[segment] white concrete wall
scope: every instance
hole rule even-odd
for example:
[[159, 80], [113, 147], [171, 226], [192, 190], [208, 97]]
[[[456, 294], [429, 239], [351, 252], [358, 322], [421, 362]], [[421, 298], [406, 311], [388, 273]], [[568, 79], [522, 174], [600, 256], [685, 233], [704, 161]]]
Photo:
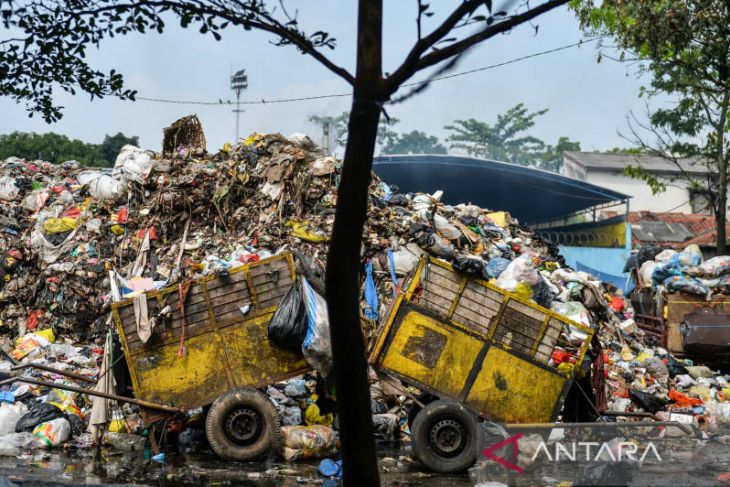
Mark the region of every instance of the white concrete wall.
[[587, 182], [631, 196], [630, 205], [631, 211], [672, 212], [692, 213], [692, 209], [689, 202], [690, 196], [689, 191], [680, 180], [670, 184], [665, 192], [653, 195], [649, 186], [644, 181], [628, 177], [619, 172], [611, 173], [603, 171], [589, 171], [586, 178]]

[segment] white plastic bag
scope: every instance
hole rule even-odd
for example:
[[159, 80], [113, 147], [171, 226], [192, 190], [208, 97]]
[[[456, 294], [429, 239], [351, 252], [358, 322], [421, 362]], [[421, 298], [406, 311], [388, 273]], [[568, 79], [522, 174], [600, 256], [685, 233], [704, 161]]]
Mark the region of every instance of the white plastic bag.
[[308, 327], [306, 336], [302, 345], [302, 350], [305, 358], [312, 367], [324, 376], [329, 376], [332, 366], [332, 356], [329, 321], [326, 300], [313, 290], [311, 286], [306, 279], [302, 278], [302, 287], [307, 315]]
[[126, 184], [123, 182], [108, 175], [103, 174], [100, 172], [85, 172], [78, 176], [79, 182], [83, 185], [88, 185], [89, 192], [94, 199], [98, 201], [114, 201], [127, 194]]
[[639, 272], [640, 287], [647, 288], [652, 288], [652, 276], [657, 264], [655, 261], [649, 261], [645, 261], [641, 266]]
[[410, 272], [417, 264], [423, 252], [417, 244], [413, 243], [410, 243], [393, 252], [393, 262], [395, 269], [396, 276], [403, 276]]
[[523, 282], [531, 286], [535, 285], [539, 282], [540, 276], [533, 264], [529, 255], [522, 255], [512, 261], [500, 275], [497, 280], [496, 285], [502, 288], [510, 291], [515, 289], [517, 283]]
[[0, 179], [0, 199], [9, 201], [14, 199], [20, 194], [20, 190], [15, 184], [15, 178], [9, 176], [5, 176]]
[[0, 407], [0, 436], [8, 435], [14, 432], [18, 421], [29, 409], [23, 404], [18, 402], [18, 403], [11, 404], [3, 403]]
[[146, 180], [154, 164], [154, 160], [149, 152], [132, 145], [125, 145], [121, 150], [115, 162], [113, 174], [117, 179], [124, 182], [133, 181], [141, 184]]
[[0, 436], [0, 456], [17, 456], [21, 454], [23, 449], [32, 449], [39, 448], [41, 445], [38, 439], [30, 433], [26, 432], [19, 433], [11, 433], [4, 436]]
[[451, 240], [460, 238], [462, 234], [457, 228], [457, 227], [453, 225], [444, 217], [438, 214], [434, 214], [433, 219], [435, 228], [438, 233], [442, 236]]
[[45, 446], [52, 447], [58, 446], [64, 443], [70, 438], [71, 432], [71, 426], [69, 421], [65, 417], [60, 417], [40, 424], [35, 427], [32, 434], [41, 441]]

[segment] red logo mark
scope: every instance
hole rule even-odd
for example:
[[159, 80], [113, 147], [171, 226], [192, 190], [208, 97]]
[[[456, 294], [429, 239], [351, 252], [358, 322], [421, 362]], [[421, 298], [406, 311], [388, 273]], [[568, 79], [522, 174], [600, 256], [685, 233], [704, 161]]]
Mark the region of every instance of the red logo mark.
[[517, 459], [518, 451], [518, 440], [523, 437], [523, 433], [518, 433], [496, 444], [484, 449], [482, 453], [484, 456], [502, 465], [519, 473], [523, 473], [523, 469], [504, 458], [495, 455], [493, 452], [500, 449], [508, 444], [512, 444], [513, 448], [513, 456]]

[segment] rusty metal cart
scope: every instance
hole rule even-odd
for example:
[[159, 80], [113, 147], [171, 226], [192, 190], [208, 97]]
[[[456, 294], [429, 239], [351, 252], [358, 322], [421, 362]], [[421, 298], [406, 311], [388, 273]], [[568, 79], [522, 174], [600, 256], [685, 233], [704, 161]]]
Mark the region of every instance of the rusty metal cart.
[[[481, 280], [456, 273], [448, 263], [431, 257], [423, 257], [404, 293], [397, 298], [379, 335], [370, 357], [371, 365], [394, 384], [405, 383], [426, 392], [411, 418], [414, 454], [427, 467], [440, 472], [463, 471], [476, 461], [477, 416], [490, 420], [511, 423], [551, 422], [556, 419], [593, 335], [593, 330]], [[556, 367], [550, 359], [557, 348], [572, 354], [574, 363]]]
[[163, 289], [146, 293], [148, 316], [158, 321], [145, 344], [138, 335], [134, 298], [113, 304], [113, 314], [122, 342], [136, 398], [184, 410], [210, 405], [206, 418], [206, 435], [214, 451], [223, 458], [235, 460], [248, 460], [262, 455], [271, 448], [278, 448], [280, 440], [280, 421], [274, 405], [258, 388], [304, 373], [310, 369], [302, 354], [278, 347], [268, 339], [267, 328], [274, 311], [296, 278], [293, 258], [288, 252], [236, 268], [227, 273], [214, 275]]

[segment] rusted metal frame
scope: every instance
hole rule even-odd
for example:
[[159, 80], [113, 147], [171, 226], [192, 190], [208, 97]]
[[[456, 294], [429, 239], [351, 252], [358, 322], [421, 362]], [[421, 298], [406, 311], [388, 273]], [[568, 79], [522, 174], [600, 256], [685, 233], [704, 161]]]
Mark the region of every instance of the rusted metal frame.
[[224, 358], [223, 368], [225, 373], [229, 388], [234, 389], [235, 385], [228, 355], [228, 350], [223, 341], [219, 331], [217, 321], [207, 287], [207, 281], [205, 281], [200, 283], [202, 292], [206, 305], [213, 334], [223, 352]]
[[134, 398], [130, 398], [112, 394], [82, 388], [68, 385], [42, 381], [30, 378], [18, 377], [13, 377], [8, 379], [0, 381], [0, 386], [19, 382], [47, 387], [57, 389], [104, 398], [137, 405], [141, 407], [163, 411], [171, 413], [183, 413], [183, 409]]
[[125, 354], [125, 360], [127, 364], [132, 382], [133, 389], [136, 393], [141, 391], [139, 377], [135, 361], [132, 355], [123, 325], [123, 324], [119, 315], [118, 308], [113, 306], [112, 312], [114, 320], [117, 325], [117, 329]]
[[55, 373], [66, 377], [85, 382], [95, 384], [97, 381], [81, 375], [60, 370], [55, 368], [40, 364], [30, 363], [25, 364], [17, 365], [11, 367], [11, 371], [19, 371], [25, 369], [31, 368], [41, 370], [48, 372]]
[[452, 319], [454, 313], [461, 299], [464, 290], [468, 282], [468, 279], [465, 275], [462, 279], [459, 285], [459, 289], [457, 290], [456, 295], [453, 300], [452, 304], [449, 310], [448, 317], [450, 319]]
[[380, 332], [378, 339], [369, 358], [369, 363], [374, 364], [381, 352], [398, 314], [397, 310], [399, 310], [403, 301], [409, 302], [420, 280], [420, 277], [427, 262], [426, 258], [422, 257], [414, 273], [411, 277], [411, 280], [405, 293], [399, 292], [394, 304], [383, 328]]
[[549, 326], [550, 320], [553, 318], [547, 315], [543, 323], [543, 325], [535, 339], [535, 342], [532, 348], [531, 354], [534, 358], [538, 349], [544, 338], [546, 333]]

